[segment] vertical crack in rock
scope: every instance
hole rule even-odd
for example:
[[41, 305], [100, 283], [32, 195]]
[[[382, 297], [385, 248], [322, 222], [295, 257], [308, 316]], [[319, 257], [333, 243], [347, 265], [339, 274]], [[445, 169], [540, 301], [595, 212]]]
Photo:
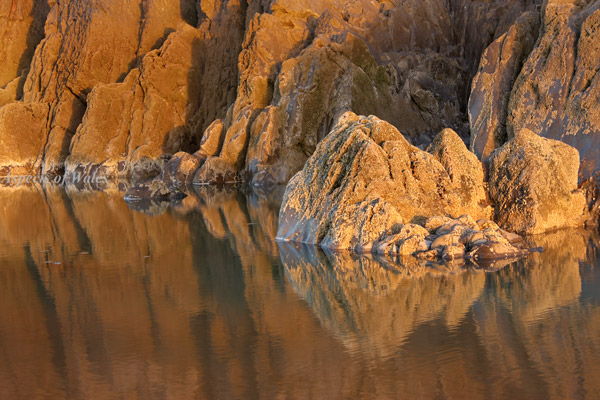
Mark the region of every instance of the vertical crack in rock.
[[[214, 133], [209, 128], [215, 120], [222, 120], [218, 152], [197, 154], [200, 166], [192, 178], [197, 184], [244, 180], [256, 185], [285, 183], [298, 172], [337, 119], [347, 111], [379, 117], [391, 123], [414, 145], [425, 149], [439, 131], [451, 127], [483, 159], [521, 128], [528, 128], [538, 135], [561, 140], [579, 149], [583, 159], [582, 176], [587, 176], [597, 168], [600, 123], [597, 111], [598, 88], [597, 65], [598, 1], [570, 2], [548, 0], [540, 12], [541, 1], [406, 0], [402, 2], [270, 1], [215, 0], [211, 1], [109, 0], [58, 2], [51, 9], [41, 0], [28, 0], [0, 6], [0, 17], [19, 38], [32, 31], [32, 38], [19, 42], [21, 55], [31, 52], [39, 36], [41, 21], [45, 20], [45, 37], [36, 48], [25, 81], [23, 62], [5, 78], [0, 67], [0, 106], [16, 101], [22, 86], [22, 101], [0, 114], [0, 139], [16, 135], [8, 127], [21, 126], [25, 137], [37, 137], [34, 143], [18, 144], [19, 150], [0, 149], [0, 157], [7, 168], [32, 165], [31, 154], [43, 154], [39, 167], [43, 173], [88, 172], [100, 168], [112, 176], [134, 176], [138, 164], [155, 172], [174, 152], [199, 150], [204, 136]], [[26, 124], [32, 113], [44, 113], [48, 126]], [[47, 17], [36, 12], [23, 19], [31, 5], [46, 5]], [[0, 58], [10, 50], [5, 42], [0, 42]]]

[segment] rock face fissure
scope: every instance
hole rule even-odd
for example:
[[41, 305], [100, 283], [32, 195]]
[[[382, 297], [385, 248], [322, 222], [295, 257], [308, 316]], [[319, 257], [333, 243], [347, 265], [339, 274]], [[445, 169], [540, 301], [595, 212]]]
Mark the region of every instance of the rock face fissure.
[[598, 72], [598, 60], [600, 53], [600, 2], [591, 0], [573, 1], [547, 0], [540, 17], [525, 13], [507, 32], [488, 47], [482, 58], [478, 73], [473, 82], [468, 114], [471, 122], [471, 147], [478, 156], [484, 159], [494, 150], [523, 129], [527, 129], [540, 136], [561, 141], [578, 149], [581, 159], [580, 178], [590, 178], [600, 165], [600, 154], [598, 150], [600, 142], [600, 80]]
[[[171, 198], [183, 196], [188, 186], [242, 181], [262, 188], [289, 182], [290, 202], [283, 217], [282, 235], [334, 247], [371, 248], [385, 231], [397, 233], [395, 227], [445, 215], [495, 219], [502, 229], [530, 234], [580, 224], [593, 209], [600, 159], [600, 90], [598, 62], [600, 51], [600, 0], [416, 0], [394, 1], [282, 0], [136, 0], [10, 1], [0, 6], [0, 174], [65, 174], [68, 181], [99, 174], [134, 184], [127, 196]], [[319, 205], [318, 211], [303, 210], [293, 203], [293, 196], [307, 196], [308, 205]], [[311, 197], [309, 183], [323, 189], [328, 203]], [[362, 230], [355, 236], [344, 231], [358, 220]], [[586, 181], [587, 194], [577, 190], [577, 179]], [[545, 177], [536, 170], [552, 172]]]
[[[469, 130], [466, 111], [470, 83], [482, 53], [491, 41], [503, 35], [524, 11], [535, 12], [536, 1], [409, 0], [398, 4], [387, 1], [366, 2], [266, 0], [247, 2], [243, 0], [184, 1], [142, 0], [46, 2], [41, 0], [11, 1], [0, 9], [0, 18], [7, 21], [0, 50], [0, 60], [7, 60], [0, 71], [0, 105], [16, 104], [0, 112], [1, 140], [14, 143], [16, 132], [33, 140], [0, 150], [0, 163], [5, 171], [29, 171], [72, 176], [102, 171], [106, 175], [139, 179], [156, 177], [172, 153], [183, 151], [196, 154], [200, 166], [192, 178], [197, 184], [245, 180], [258, 185], [285, 183], [299, 170], [344, 111], [376, 115], [400, 129], [415, 145], [426, 146], [442, 128], [452, 128], [466, 140]], [[211, 149], [201, 148], [203, 142], [216, 143]], [[33, 112], [39, 121], [29, 124]]]

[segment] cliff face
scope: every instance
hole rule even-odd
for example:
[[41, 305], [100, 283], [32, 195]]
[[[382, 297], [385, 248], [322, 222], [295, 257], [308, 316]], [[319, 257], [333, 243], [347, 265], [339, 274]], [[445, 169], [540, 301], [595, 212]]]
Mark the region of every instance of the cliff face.
[[[427, 144], [435, 133], [446, 127], [451, 127], [464, 134], [468, 131], [464, 114], [470, 73], [490, 39], [501, 34], [523, 10], [533, 7], [532, 2], [512, 2], [508, 5], [503, 2], [446, 2], [432, 1], [407, 1], [396, 7], [392, 2], [305, 2], [275, 1], [250, 21], [240, 59], [240, 82], [237, 99], [226, 122], [226, 136], [219, 156], [207, 159], [195, 180], [200, 183], [244, 178], [260, 185], [270, 182], [285, 183], [299, 170], [315, 149], [316, 143], [326, 135], [343, 112], [351, 110], [359, 114], [374, 114], [393, 124], [416, 144]], [[479, 31], [475, 36], [464, 26], [476, 26]]]
[[[62, 174], [89, 173], [99, 169], [112, 176], [131, 177], [140, 168], [155, 176], [164, 158], [180, 150], [198, 151], [205, 129], [217, 118], [223, 119], [222, 133], [212, 154], [201, 157], [202, 166], [195, 181], [208, 182], [233, 179], [248, 179], [258, 184], [283, 183], [299, 170], [340, 114], [349, 110], [362, 114], [375, 114], [393, 124], [418, 145], [426, 145], [437, 131], [450, 126], [466, 138], [469, 130], [465, 115], [470, 82], [483, 51], [493, 39], [502, 35], [525, 10], [535, 10], [535, 1], [408, 1], [398, 5], [388, 1], [350, 3], [338, 1], [244, 1], [234, 0], [169, 2], [157, 0], [121, 1], [59, 1], [52, 5], [45, 23], [45, 37], [36, 47], [47, 8], [34, 1], [13, 3], [5, 13], [7, 36], [17, 38], [2, 45], [0, 56], [11, 60], [0, 73], [0, 86], [14, 80], [24, 69], [29, 68], [20, 103], [0, 111], [0, 138], [12, 144], [0, 150], [0, 161], [5, 170]], [[7, 86], [0, 96], [13, 89], [6, 103], [18, 97], [15, 84]], [[14, 137], [32, 138], [24, 142]]]
[[21, 97], [24, 78], [32, 59], [35, 48], [44, 36], [44, 25], [49, 9], [49, 2], [45, 0], [11, 0], [0, 3], [0, 19], [2, 23], [0, 27], [0, 106], [4, 105]]
[[[484, 55], [478, 76], [474, 80], [470, 111], [472, 126], [472, 147], [480, 156], [487, 157], [491, 151], [524, 127], [541, 136], [562, 141], [578, 149], [582, 158], [581, 175], [586, 178], [598, 169], [600, 159], [598, 152], [600, 125], [598, 106], [600, 95], [600, 81], [597, 73], [600, 50], [600, 1], [564, 1], [548, 0], [544, 5], [541, 21], [531, 20], [516, 25], [511, 32], [497, 40]], [[531, 35], [539, 22], [539, 35]], [[495, 118], [500, 122], [496, 127]]]
[[[45, 37], [37, 46], [23, 90], [23, 102], [3, 113], [3, 119], [13, 119], [14, 123], [0, 133], [3, 138], [24, 135], [34, 136], [37, 140], [32, 143], [24, 142], [19, 144], [20, 156], [15, 156], [12, 148], [2, 148], [1, 158], [6, 159], [5, 166], [38, 171], [48, 174], [63, 173], [64, 161], [69, 152], [71, 139], [79, 126], [87, 107], [87, 97], [92, 88], [99, 84], [120, 81], [143, 55], [152, 49], [160, 47], [167, 36], [185, 19], [197, 19], [195, 2], [144, 1], [139, 4], [127, 1], [58, 1], [51, 9], [45, 23]], [[47, 112], [45, 118], [39, 118], [44, 122], [43, 127], [31, 127], [18, 121], [27, 116], [31, 108], [45, 108]]]
[[395, 126], [414, 145], [424, 148], [441, 129], [453, 128], [482, 160], [524, 127], [541, 136], [565, 142], [580, 150], [583, 178], [597, 170], [598, 96], [597, 62], [600, 2], [596, 0], [524, 0], [518, 1], [428, 0], [357, 2], [310, 0], [227, 0], [170, 2], [165, 0], [111, 1], [29, 1], [5, 3], [0, 10], [3, 37], [0, 47], [0, 107], [0, 135], [8, 145], [0, 149], [0, 165], [6, 171], [77, 175], [101, 171], [110, 176], [152, 178], [160, 173], [164, 161], [179, 150], [194, 154], [208, 138], [212, 148], [196, 154], [200, 166], [193, 179], [198, 183], [244, 180], [259, 185], [287, 182], [302, 166], [344, 111], [377, 116]]

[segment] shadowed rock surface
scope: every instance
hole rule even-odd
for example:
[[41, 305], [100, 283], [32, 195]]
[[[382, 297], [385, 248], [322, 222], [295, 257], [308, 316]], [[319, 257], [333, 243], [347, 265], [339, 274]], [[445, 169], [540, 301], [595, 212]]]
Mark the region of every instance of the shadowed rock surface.
[[[44, 38], [44, 24], [50, 8], [48, 3], [52, 4], [56, 1], [38, 0], [8, 0], [0, 3], [0, 46], [0, 106], [5, 105], [1, 102], [4, 95], [13, 94], [12, 100], [17, 100], [17, 92], [22, 92], [23, 80], [19, 77], [28, 71], [36, 46]], [[18, 83], [18, 90], [9, 89], [8, 93], [3, 91], [10, 82]]]
[[482, 160], [486, 159], [494, 149], [500, 146], [507, 141], [506, 124], [510, 95], [515, 81], [520, 72], [524, 62], [532, 50], [536, 42], [540, 23], [538, 14], [534, 12], [529, 12], [522, 15], [506, 33], [494, 41], [483, 53], [478, 72], [473, 81], [469, 101], [469, 117], [471, 129], [471, 150]]
[[177, 26], [177, 31], [170, 34], [161, 48], [150, 52], [142, 58], [139, 67], [131, 70], [122, 83], [96, 86], [89, 96], [89, 104], [81, 125], [71, 143], [70, 154], [67, 160], [67, 173], [78, 173], [89, 174], [91, 170], [100, 168], [107, 176], [128, 178], [134, 174], [139, 162], [145, 159], [153, 160], [164, 154], [173, 154], [181, 150], [193, 152], [200, 146], [203, 132], [216, 117], [224, 117], [228, 106], [235, 98], [235, 84], [237, 77], [236, 62], [243, 35], [245, 5], [235, 0], [214, 3], [203, 3], [203, 18], [198, 28], [182, 23]]

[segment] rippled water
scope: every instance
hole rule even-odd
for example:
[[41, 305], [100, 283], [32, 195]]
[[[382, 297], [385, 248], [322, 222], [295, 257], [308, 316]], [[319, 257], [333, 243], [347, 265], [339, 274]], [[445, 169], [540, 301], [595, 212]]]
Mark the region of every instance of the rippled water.
[[532, 399], [599, 398], [600, 394], [600, 271], [598, 267], [598, 240], [587, 231], [557, 232], [539, 239], [546, 251], [495, 271], [459, 266], [422, 266], [405, 260], [403, 265], [343, 254], [328, 254], [309, 248], [277, 245], [273, 240], [277, 225], [277, 201], [254, 195], [204, 190], [171, 208], [163, 204], [141, 204], [131, 210], [118, 193], [89, 193], [24, 187], [0, 189], [0, 399], [339, 399], [449, 398], [456, 399]]

